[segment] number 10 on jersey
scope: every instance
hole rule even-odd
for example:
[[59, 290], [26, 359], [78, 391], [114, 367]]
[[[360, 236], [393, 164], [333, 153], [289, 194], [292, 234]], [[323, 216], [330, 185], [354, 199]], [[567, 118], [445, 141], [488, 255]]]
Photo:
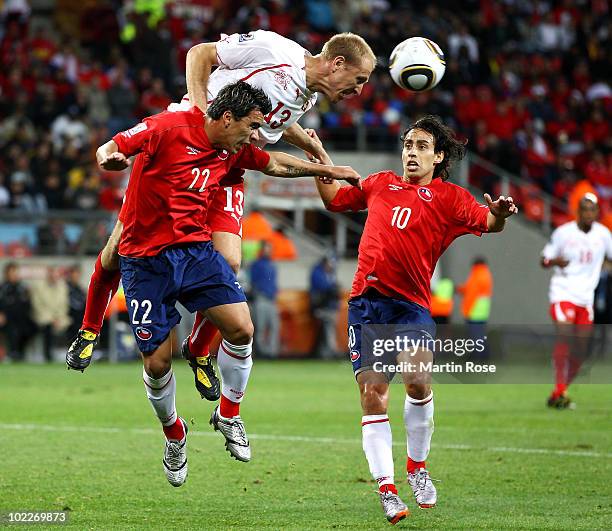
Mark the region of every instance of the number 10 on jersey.
[[391, 222], [392, 227], [396, 227], [399, 229], [404, 229], [409, 221], [411, 214], [411, 208], [399, 206], [392, 207], [393, 214]]

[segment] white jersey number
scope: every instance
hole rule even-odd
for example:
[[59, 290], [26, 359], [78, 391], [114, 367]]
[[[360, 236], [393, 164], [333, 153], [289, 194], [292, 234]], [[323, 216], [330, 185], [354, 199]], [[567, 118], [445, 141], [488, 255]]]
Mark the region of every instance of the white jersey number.
[[[150, 300], [146, 299], [139, 303], [139, 301], [132, 299], [130, 302], [130, 304], [133, 309], [132, 324], [151, 324], [152, 322], [148, 317], [152, 309], [152, 304]], [[137, 319], [137, 315], [139, 308], [143, 310], [142, 318], [140, 321]]]
[[391, 221], [391, 225], [396, 227], [399, 229], [404, 229], [406, 226], [411, 215], [411, 208], [405, 207], [397, 206], [393, 208], [393, 216]]
[[199, 193], [203, 192], [206, 186], [208, 180], [210, 176], [210, 170], [206, 167], [203, 171], [198, 168], [193, 168], [191, 171], [192, 175], [194, 175], [194, 178], [191, 184], [188, 188], [190, 190], [194, 190], [198, 188], [198, 182], [202, 176], [202, 183], [198, 190]]
[[[224, 211], [235, 213], [240, 217], [242, 217], [244, 209], [244, 195], [242, 191], [238, 189], [233, 194], [233, 188], [230, 186], [224, 188], [226, 194], [226, 204], [224, 208]], [[236, 201], [234, 202], [234, 196]]]

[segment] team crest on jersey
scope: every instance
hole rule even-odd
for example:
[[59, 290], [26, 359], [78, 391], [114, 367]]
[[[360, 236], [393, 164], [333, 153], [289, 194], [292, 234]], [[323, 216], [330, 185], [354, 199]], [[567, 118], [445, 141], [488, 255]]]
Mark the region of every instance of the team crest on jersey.
[[425, 187], [421, 187], [418, 189], [418, 193], [419, 197], [425, 201], [430, 202], [433, 200], [433, 194], [430, 189], [429, 189]]
[[230, 154], [228, 150], [223, 149], [223, 150], [217, 152], [217, 155], [219, 159], [223, 160], [227, 160]]
[[360, 352], [356, 351], [351, 351], [350, 354], [350, 358], [351, 362], [353, 362], [357, 361], [360, 357]]
[[255, 36], [250, 33], [246, 33], [244, 34], [240, 34], [239, 37], [239, 42], [243, 42], [252, 40], [254, 37]]
[[143, 341], [147, 341], [151, 339], [153, 334], [150, 330], [144, 327], [137, 327], [136, 330], [136, 334], [139, 339]]
[[284, 71], [278, 70], [273, 73], [276, 83], [283, 87], [284, 91], [288, 89], [288, 84], [290, 79], [289, 77]]

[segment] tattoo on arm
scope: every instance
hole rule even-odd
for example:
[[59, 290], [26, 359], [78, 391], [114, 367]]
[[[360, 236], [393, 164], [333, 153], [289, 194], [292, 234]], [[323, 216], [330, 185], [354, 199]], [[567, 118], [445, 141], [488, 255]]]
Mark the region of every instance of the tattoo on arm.
[[288, 177], [295, 177], [308, 176], [313, 174], [312, 170], [308, 170], [304, 168], [297, 167], [287, 164], [284, 169], [284, 174]]

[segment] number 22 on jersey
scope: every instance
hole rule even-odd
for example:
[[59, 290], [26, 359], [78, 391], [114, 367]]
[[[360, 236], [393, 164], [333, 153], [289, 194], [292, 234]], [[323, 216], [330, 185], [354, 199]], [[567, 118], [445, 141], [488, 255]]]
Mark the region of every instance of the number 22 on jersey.
[[200, 193], [204, 191], [208, 180], [210, 176], [210, 170], [207, 168], [201, 170], [198, 168], [192, 168], [191, 173], [194, 177], [192, 182], [188, 189], [189, 190], [196, 190]]

